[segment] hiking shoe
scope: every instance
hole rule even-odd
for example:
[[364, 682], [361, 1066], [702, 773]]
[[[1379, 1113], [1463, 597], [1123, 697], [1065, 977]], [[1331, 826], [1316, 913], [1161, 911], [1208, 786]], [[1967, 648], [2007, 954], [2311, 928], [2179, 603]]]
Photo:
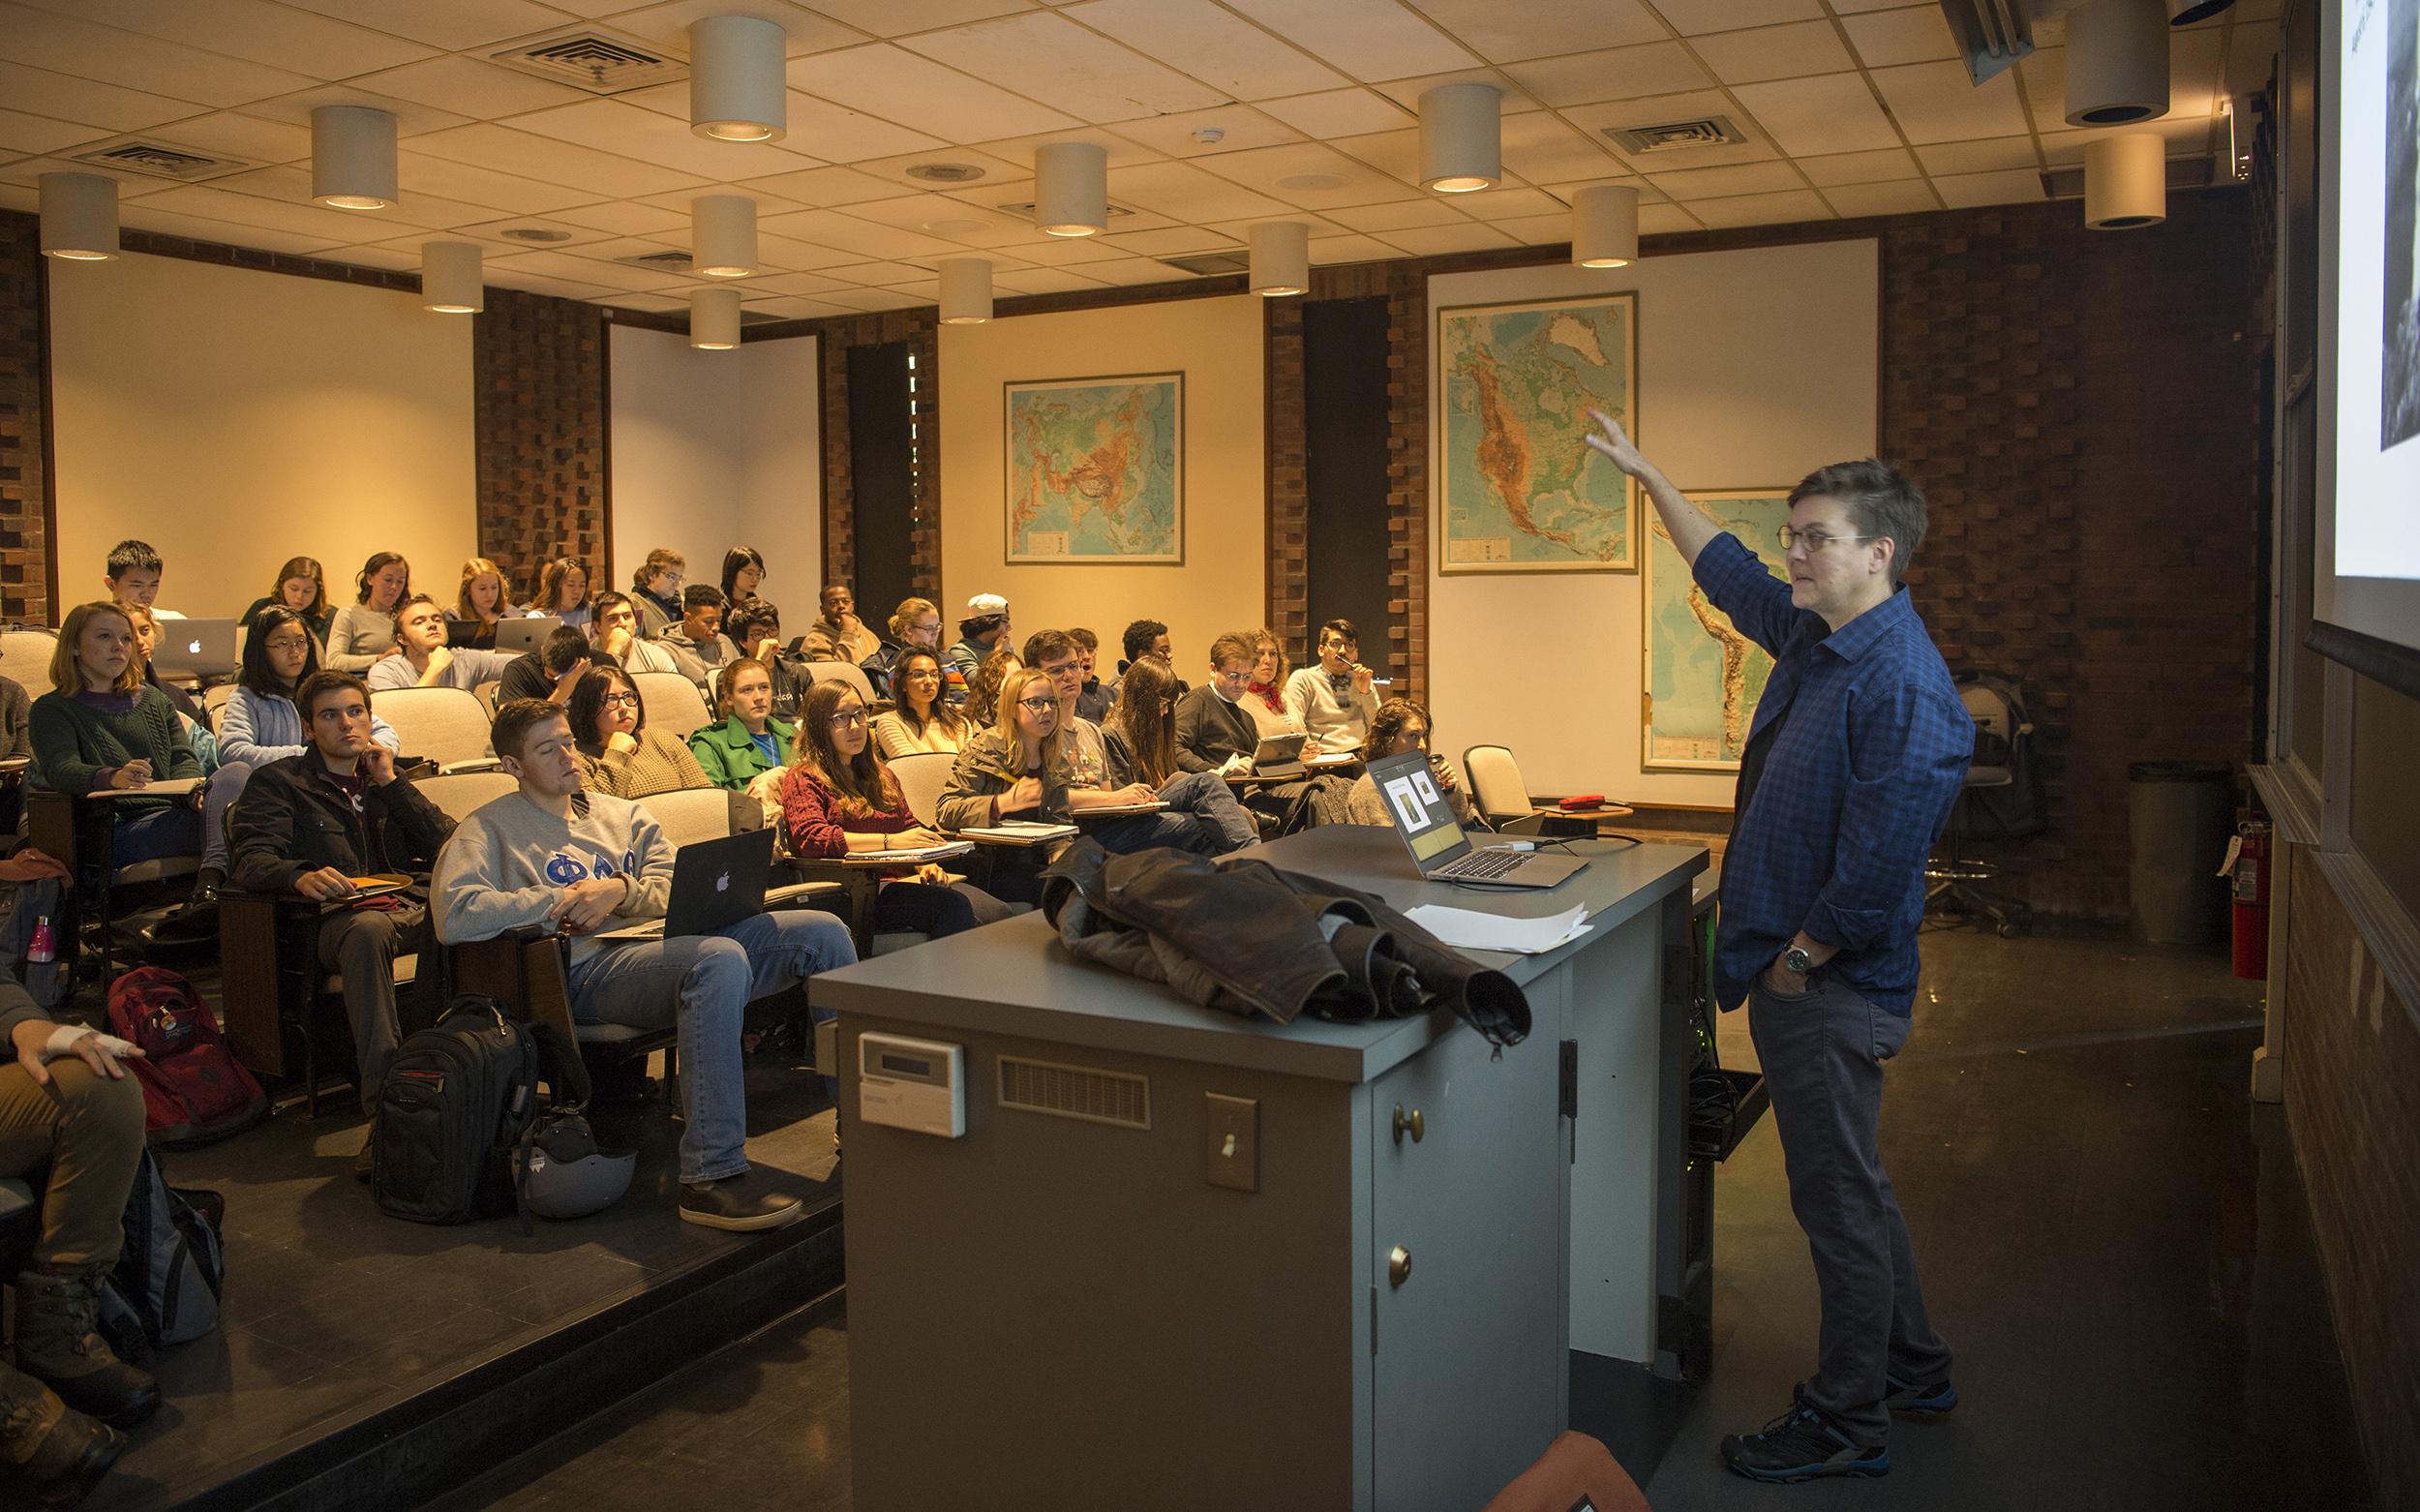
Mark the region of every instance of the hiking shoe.
[[40, 1266], [20, 1274], [15, 1281], [16, 1299], [15, 1362], [18, 1372], [46, 1385], [70, 1408], [117, 1430], [131, 1429], [150, 1417], [162, 1403], [159, 1383], [143, 1370], [119, 1360], [98, 1332], [100, 1294], [106, 1267], [84, 1265], [58, 1270]]
[[1725, 1436], [1720, 1442], [1720, 1455], [1725, 1467], [1749, 1479], [1776, 1483], [1790, 1483], [1833, 1476], [1879, 1477], [1890, 1472], [1888, 1447], [1860, 1445], [1840, 1430], [1824, 1413], [1799, 1401], [1758, 1434]]
[[73, 1508], [87, 1497], [127, 1445], [126, 1437], [114, 1429], [67, 1406], [39, 1381], [0, 1365], [0, 1505], [11, 1507]]
[[731, 1231], [768, 1230], [784, 1226], [805, 1215], [799, 1197], [775, 1189], [767, 1174], [751, 1169], [730, 1177], [700, 1183], [682, 1183], [679, 1216], [687, 1223]]
[[1949, 1413], [1958, 1405], [1958, 1392], [1947, 1377], [1930, 1384], [1918, 1384], [1893, 1376], [1886, 1376], [1887, 1391], [1884, 1406], [1891, 1412], [1922, 1417], [1936, 1417]]

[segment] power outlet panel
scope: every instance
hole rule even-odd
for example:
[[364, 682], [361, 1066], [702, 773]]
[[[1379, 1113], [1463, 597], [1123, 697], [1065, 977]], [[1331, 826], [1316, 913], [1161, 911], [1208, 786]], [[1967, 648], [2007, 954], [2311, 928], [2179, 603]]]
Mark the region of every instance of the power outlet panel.
[[1212, 1093], [1205, 1093], [1205, 1178], [1209, 1184], [1250, 1193], [1259, 1191], [1257, 1101]]

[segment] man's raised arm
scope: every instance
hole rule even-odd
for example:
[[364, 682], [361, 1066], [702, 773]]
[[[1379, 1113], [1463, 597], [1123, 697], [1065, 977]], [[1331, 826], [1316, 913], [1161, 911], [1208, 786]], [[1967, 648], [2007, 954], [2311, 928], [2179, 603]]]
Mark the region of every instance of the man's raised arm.
[[1602, 429], [1586, 437], [1588, 445], [1611, 460], [1624, 473], [1639, 480], [1653, 502], [1667, 532], [1687, 564], [1693, 567], [1702, 549], [1720, 531], [1709, 516], [1684, 498], [1651, 463], [1647, 462], [1617, 420], [1594, 408], [1588, 411]]

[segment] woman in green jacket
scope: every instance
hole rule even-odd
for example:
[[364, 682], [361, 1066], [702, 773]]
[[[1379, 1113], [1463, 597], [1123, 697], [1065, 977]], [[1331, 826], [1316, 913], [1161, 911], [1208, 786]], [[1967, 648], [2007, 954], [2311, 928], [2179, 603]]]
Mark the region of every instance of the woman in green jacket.
[[717, 704], [723, 719], [690, 734], [689, 746], [713, 785], [743, 793], [760, 774], [785, 769], [794, 757], [795, 726], [772, 715], [772, 678], [764, 661], [751, 656], [737, 659], [724, 666]]

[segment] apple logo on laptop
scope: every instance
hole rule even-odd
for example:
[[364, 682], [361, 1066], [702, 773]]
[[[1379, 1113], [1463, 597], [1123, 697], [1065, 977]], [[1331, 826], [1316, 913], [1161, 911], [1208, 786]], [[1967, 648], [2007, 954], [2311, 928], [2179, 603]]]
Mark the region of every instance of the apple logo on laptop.
[[718, 876], [715, 886], [715, 890], [718, 893], [727, 892], [730, 882], [730, 874], [726, 872]]
[[189, 642], [188, 649], [189, 654], [197, 655], [201, 652], [201, 640], [197, 636]]

